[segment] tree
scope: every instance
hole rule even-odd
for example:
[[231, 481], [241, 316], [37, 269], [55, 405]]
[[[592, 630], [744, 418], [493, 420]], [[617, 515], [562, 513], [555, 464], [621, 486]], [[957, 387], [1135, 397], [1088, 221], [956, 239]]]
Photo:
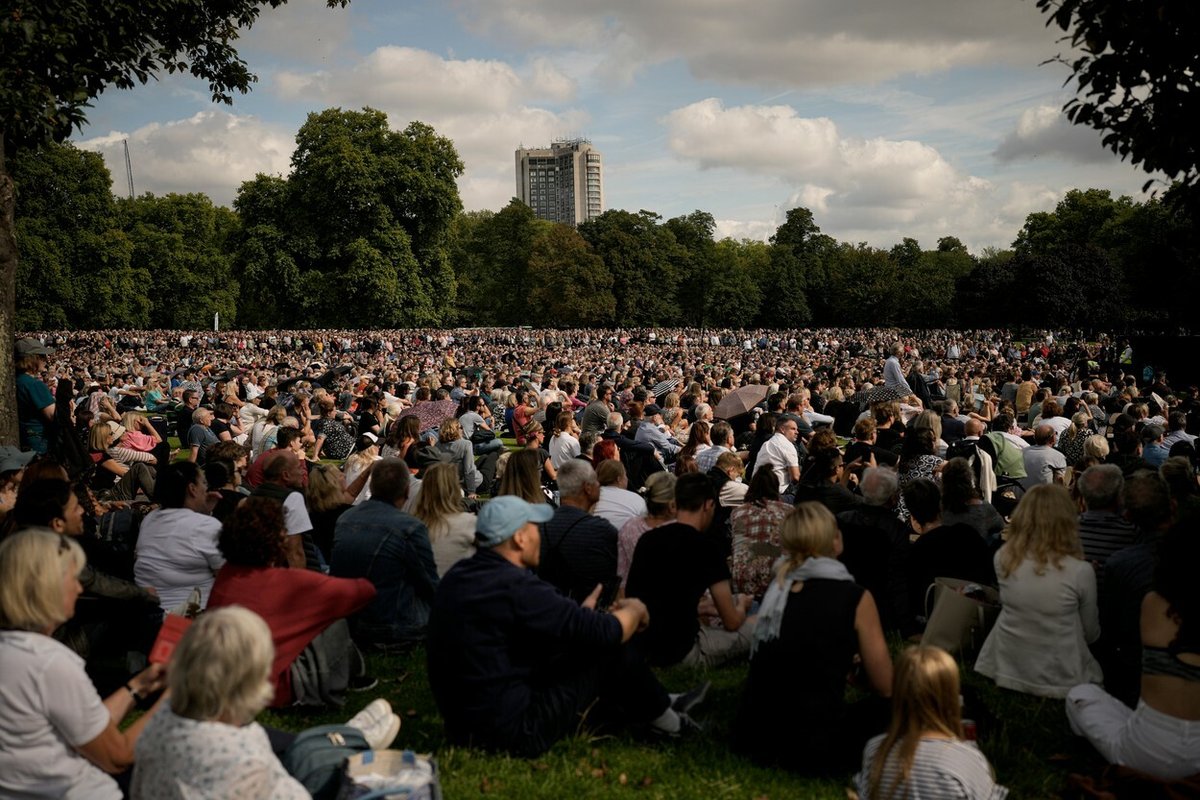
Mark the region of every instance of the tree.
[[[836, 244], [832, 238], [821, 233], [810, 210], [803, 208], [788, 209], [785, 221], [770, 239], [773, 270], [771, 285], [759, 285], [762, 296], [769, 299], [761, 310], [760, 323], [776, 327], [794, 327], [808, 323], [816, 316], [820, 319], [828, 318], [828, 292], [829, 278], [825, 263]], [[811, 307], [814, 303], [818, 306], [816, 313]]]
[[1200, 79], [1195, 38], [1200, 31], [1200, 6], [1186, 2], [1141, 3], [1124, 0], [1038, 0], [1037, 7], [1050, 18], [1046, 21], [1067, 33], [1063, 38], [1078, 53], [1055, 59], [1068, 65], [1077, 84], [1077, 96], [1063, 107], [1072, 123], [1089, 126], [1103, 133], [1103, 145], [1150, 173], [1161, 171], [1182, 184], [1194, 204], [1200, 181], [1200, 142], [1192, 131], [1200, 111]]
[[[239, 248], [241, 273], [254, 282], [257, 301], [275, 299], [269, 304], [301, 310], [313, 324], [359, 327], [438, 324], [453, 316], [457, 286], [447, 253], [451, 221], [461, 208], [456, 181], [463, 167], [451, 143], [420, 122], [412, 122], [402, 131], [390, 130], [386, 113], [369, 108], [351, 112], [336, 108], [310, 114], [297, 133], [291, 173], [284, 179], [260, 176], [242, 186], [234, 205], [246, 216], [247, 232]], [[283, 266], [296, 291], [287, 294], [270, 279], [271, 266]], [[359, 306], [346, 302], [347, 293], [363, 299]], [[265, 321], [272, 315], [254, 313], [249, 316]], [[389, 274], [377, 276], [369, 270], [382, 268]]]
[[612, 291], [613, 279], [601, 258], [593, 253], [578, 232], [569, 225], [554, 223], [534, 243], [528, 267], [532, 316], [541, 324], [562, 327], [584, 327], [612, 324], [616, 306]]
[[53, 145], [20, 153], [10, 162], [19, 191], [21, 214], [16, 220], [16, 240], [25, 256], [18, 265], [16, 324], [23, 330], [109, 326], [145, 326], [148, 321], [149, 297], [139, 289], [149, 278], [131, 265], [130, 243], [116, 225], [116, 206], [111, 191], [111, 177], [100, 154], [79, 150], [69, 144]]
[[[231, 103], [233, 91], [245, 93], [256, 79], [233, 46], [241, 30], [251, 27], [264, 4], [276, 8], [287, 0], [115, 0], [82, 3], [78, 0], [11, 0], [0, 20], [0, 147], [0, 376], [13, 375], [14, 294], [18, 259], [14, 220], [16, 198], [13, 181], [8, 171], [8, 158], [53, 142], [61, 142], [86, 122], [86, 109], [107, 87], [130, 88], [162, 72], [187, 72], [207, 82], [214, 101]], [[15, 393], [12, 387], [0, 394], [0, 443], [17, 442]], [[326, 0], [329, 6], [345, 6], [349, 0]]]
[[716, 248], [713, 236], [715, 229], [715, 219], [711, 213], [696, 210], [690, 214], [670, 219], [663, 225], [674, 237], [679, 249], [678, 271], [680, 278], [678, 293], [678, 301], [683, 322], [690, 325], [702, 325], [706, 314], [707, 285], [710, 279], [716, 255]]
[[681, 254], [678, 245], [670, 231], [658, 224], [659, 215], [645, 210], [636, 213], [613, 209], [581, 224], [577, 230], [603, 260], [613, 278], [613, 293], [616, 304], [616, 325], [647, 326], [671, 325], [680, 317], [676, 294], [679, 282], [678, 266]]

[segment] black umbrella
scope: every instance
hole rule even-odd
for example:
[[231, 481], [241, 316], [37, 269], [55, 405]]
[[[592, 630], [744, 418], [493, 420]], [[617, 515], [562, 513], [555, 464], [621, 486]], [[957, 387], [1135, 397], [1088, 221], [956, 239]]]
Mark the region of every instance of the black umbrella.
[[851, 396], [850, 401], [865, 405], [878, 402], [888, 402], [900, 400], [904, 395], [895, 389], [887, 386], [881, 386], [870, 389], [860, 391]]
[[294, 387], [296, 383], [304, 379], [303, 376], [295, 376], [280, 382], [277, 385], [279, 392], [288, 392]]

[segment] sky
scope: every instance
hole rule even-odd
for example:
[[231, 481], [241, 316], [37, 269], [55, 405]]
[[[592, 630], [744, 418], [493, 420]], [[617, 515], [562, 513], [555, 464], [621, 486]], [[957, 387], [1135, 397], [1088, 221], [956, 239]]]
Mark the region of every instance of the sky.
[[973, 252], [1010, 246], [1029, 213], [1051, 209], [1069, 189], [1099, 188], [1141, 199], [1147, 175], [1101, 147], [1099, 132], [1070, 124], [1060, 109], [1073, 95], [1063, 64], [1045, 62], [1065, 50], [1030, 0], [590, 0], [354, 0], [346, 9], [328, 9], [323, 0], [292, 0], [279, 9], [267, 8], [236, 46], [260, 80], [230, 105], [213, 104], [205, 83], [186, 76], [168, 76], [128, 91], [111, 89], [97, 100], [75, 144], [104, 154], [118, 194], [127, 194], [122, 140], [128, 140], [136, 193], [202, 192], [229, 206], [240, 184], [259, 173], [287, 175], [295, 134], [309, 113], [332, 107], [381, 109], [396, 131], [419, 119], [453, 141], [466, 166], [458, 187], [466, 210], [501, 209], [515, 193], [514, 152], [518, 146], [543, 147], [558, 138], [586, 138], [603, 153], [606, 208], [654, 211], [666, 219], [699, 209], [715, 216], [718, 237], [767, 239], [792, 207], [808, 207], [821, 231], [843, 241], [887, 248], [910, 236], [931, 250], [942, 236], [956, 236]]

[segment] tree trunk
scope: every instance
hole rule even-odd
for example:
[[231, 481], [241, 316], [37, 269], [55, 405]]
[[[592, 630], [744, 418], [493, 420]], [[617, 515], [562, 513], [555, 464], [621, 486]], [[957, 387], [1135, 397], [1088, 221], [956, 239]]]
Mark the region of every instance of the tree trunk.
[[15, 279], [18, 261], [14, 222], [15, 198], [13, 181], [8, 173], [4, 153], [4, 135], [0, 130], [0, 444], [17, 446], [18, 438], [14, 356], [15, 330]]

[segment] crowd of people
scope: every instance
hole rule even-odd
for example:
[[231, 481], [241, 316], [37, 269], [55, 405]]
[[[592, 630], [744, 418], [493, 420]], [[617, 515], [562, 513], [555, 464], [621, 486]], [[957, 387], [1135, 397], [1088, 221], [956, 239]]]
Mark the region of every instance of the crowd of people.
[[[425, 648], [432, 691], [451, 743], [535, 757], [581, 726], [630, 728], [663, 738], [698, 735], [708, 685], [665, 687], [660, 667], [749, 662], [730, 745], [749, 759], [806, 774], [854, 777], [859, 796], [1005, 796], [963, 723], [959, 662], [920, 640], [935, 607], [930, 587], [943, 578], [998, 590], [1002, 609], [970, 667], [1005, 689], [1064, 700], [1069, 725], [1111, 762], [1167, 782], [1200, 774], [1200, 641], [1193, 642], [1191, 560], [1197, 554], [1199, 389], [1172, 385], [1162, 369], [1133, 373], [1133, 351], [1124, 341], [1040, 332], [831, 330], [766, 331], [484, 329], [448, 331], [30, 332], [15, 343], [19, 445], [0, 454], [0, 795], [28, 797], [153, 797], [306, 796], [288, 761], [297, 737], [252, 722], [264, 706], [339, 708], [377, 683], [367, 655]], [[371, 747], [388, 747], [400, 721], [379, 699], [346, 723]], [[167, 615], [194, 619], [168, 663], [148, 660]], [[119, 723], [137, 704], [146, 712], [123, 731]], [[895, 655], [888, 636], [908, 641]]]

